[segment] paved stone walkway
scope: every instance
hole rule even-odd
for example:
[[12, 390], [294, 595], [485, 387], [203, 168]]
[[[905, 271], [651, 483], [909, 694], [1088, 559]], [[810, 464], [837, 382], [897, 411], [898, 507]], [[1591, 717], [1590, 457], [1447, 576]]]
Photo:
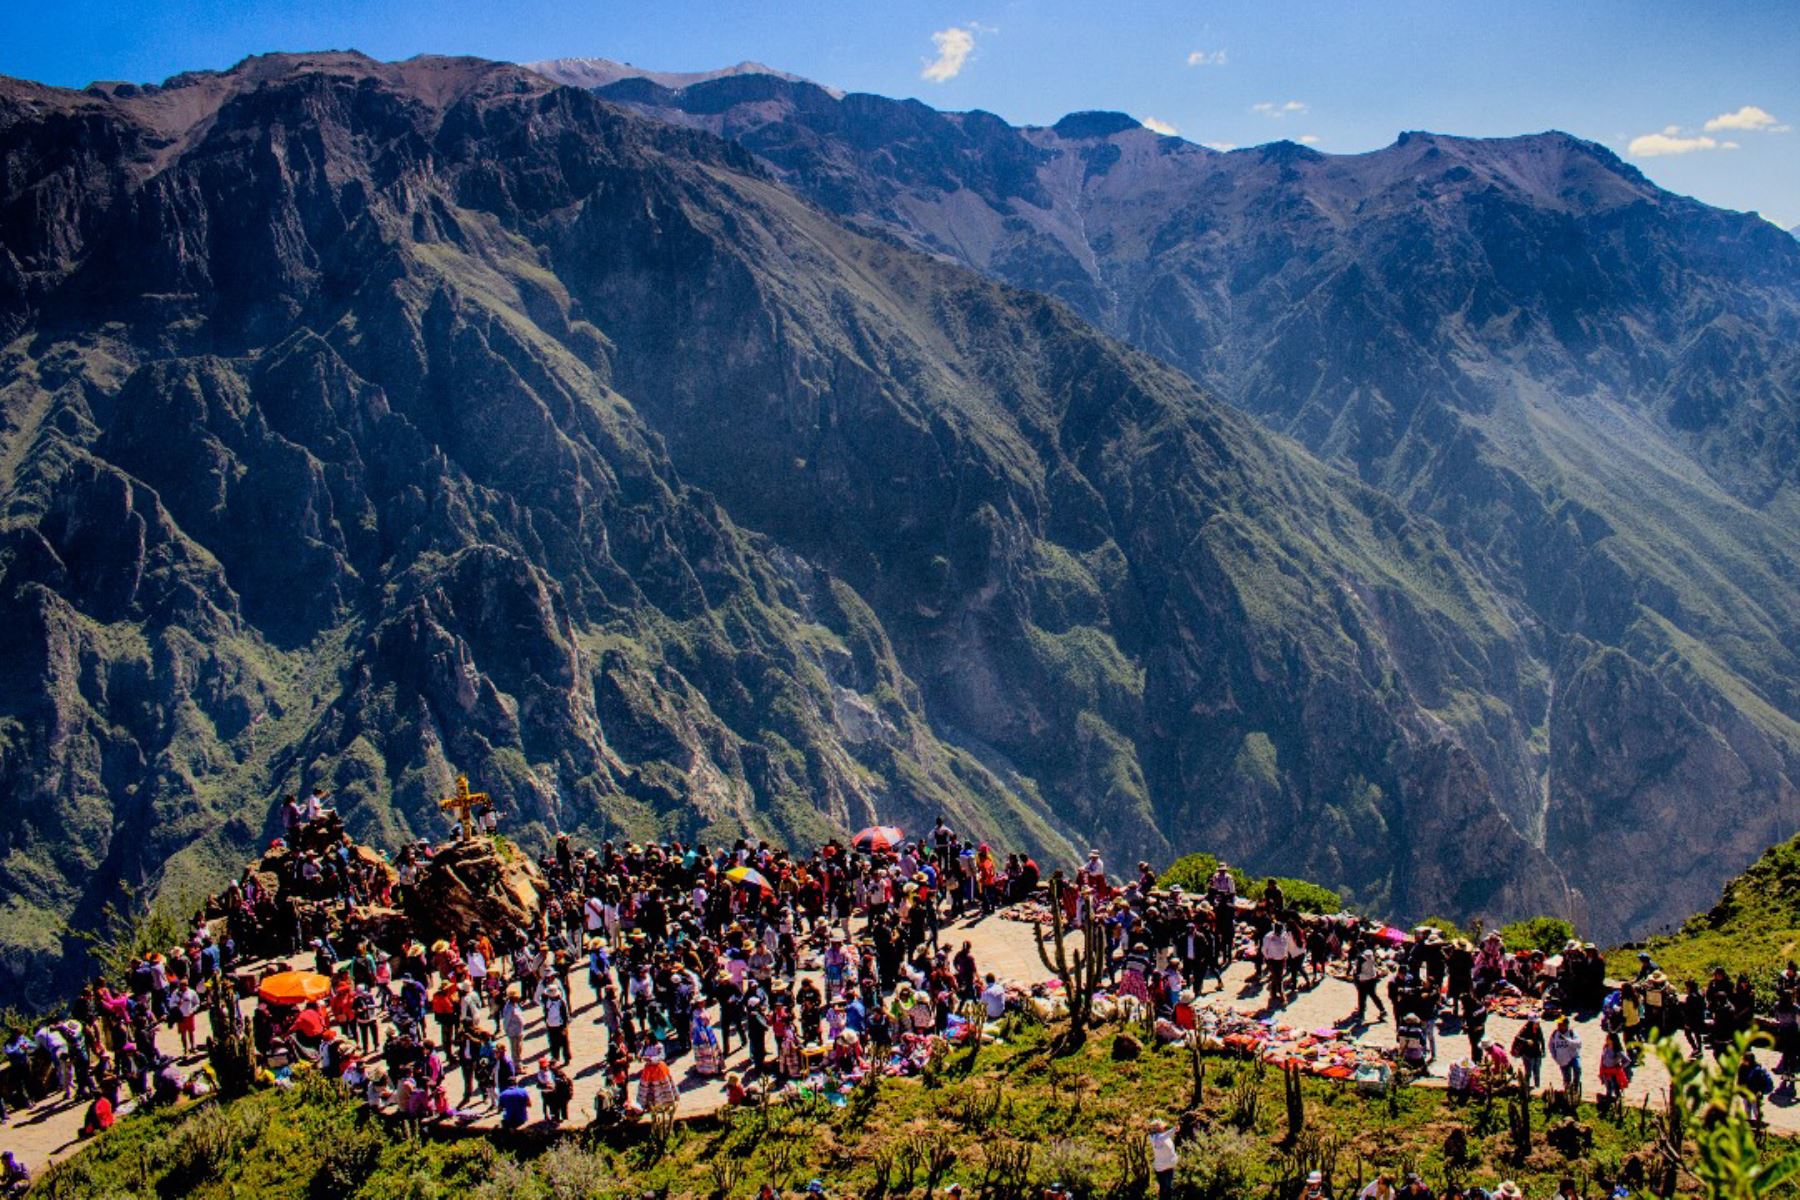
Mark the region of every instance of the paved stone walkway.
[[[1030, 925], [993, 916], [975, 923], [961, 922], [946, 929], [943, 936], [953, 947], [970, 940], [981, 970], [1024, 985], [1048, 977], [1037, 955]], [[27, 1113], [16, 1113], [0, 1130], [0, 1147], [13, 1149], [35, 1170], [80, 1148], [77, 1135], [87, 1104], [41, 1105]], [[572, 1125], [584, 1124], [590, 1117], [603, 1080], [604, 1025], [599, 1021], [594, 996], [587, 990], [584, 970], [571, 975], [577, 1007], [571, 1030], [575, 1092], [570, 1108]], [[1276, 1020], [1301, 1030], [1327, 1027], [1354, 1012], [1354, 989], [1343, 980], [1328, 978], [1284, 1007]], [[710, 1113], [723, 1104], [723, 1081], [684, 1073], [692, 1056], [674, 1064], [681, 1091], [678, 1115], [685, 1118]], [[1237, 962], [1226, 972], [1223, 991], [1211, 983], [1203, 999], [1247, 1012], [1263, 1012], [1264, 996], [1250, 982], [1250, 965]], [[1653, 1055], [1647, 1055], [1625, 1096], [1634, 1108], [1648, 1096], [1653, 1103], [1667, 1091], [1667, 1073]], [[1599, 1093], [1597, 1076], [1602, 1037], [1597, 1020], [1576, 1023], [1583, 1042], [1584, 1087], [1590, 1099]], [[1443, 1086], [1442, 1070], [1467, 1054], [1467, 1039], [1460, 1033], [1439, 1033], [1438, 1074], [1421, 1082], [1426, 1086]], [[1800, 1106], [1769, 1104], [1769, 1125], [1780, 1133], [1800, 1133]], [[546, 1046], [540, 1015], [533, 1009], [525, 1038], [526, 1063], [531, 1066]], [[1388, 1047], [1394, 1044], [1394, 1025], [1381, 1022], [1357, 1032], [1360, 1043]], [[1488, 1036], [1507, 1045], [1521, 1023], [1495, 1014], [1488, 1019]], [[735, 1045], [726, 1069], [740, 1071], [747, 1067], [747, 1052]], [[497, 1114], [489, 1110], [473, 1124], [477, 1129], [497, 1126]], [[174, 1033], [163, 1028], [157, 1036], [164, 1050], [174, 1049]], [[447, 1078], [453, 1099], [460, 1093], [460, 1075], [453, 1070]], [[1545, 1083], [1556, 1078], [1554, 1063], [1545, 1062]]]

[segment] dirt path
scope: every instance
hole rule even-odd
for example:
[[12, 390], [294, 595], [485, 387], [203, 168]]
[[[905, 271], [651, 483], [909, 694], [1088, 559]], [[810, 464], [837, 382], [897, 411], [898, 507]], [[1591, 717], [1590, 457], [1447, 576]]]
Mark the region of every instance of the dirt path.
[[[1001, 979], [1028, 985], [1048, 977], [1038, 958], [1029, 924], [997, 918], [948, 927], [943, 936], [953, 947], [968, 939], [982, 971], [994, 971]], [[87, 1105], [42, 1105], [0, 1127], [0, 1147], [13, 1149], [35, 1170], [78, 1149], [77, 1134]], [[593, 1112], [603, 1078], [604, 1027], [582, 971], [572, 975], [577, 1008], [571, 1030], [575, 1093], [570, 1109], [573, 1124], [584, 1124]], [[1305, 1030], [1329, 1027], [1355, 1010], [1353, 987], [1330, 977], [1283, 1008], [1276, 1016], [1277, 1023]], [[723, 1082], [685, 1073], [686, 1058], [676, 1066], [681, 1093], [678, 1114], [685, 1117], [707, 1114], [723, 1104]], [[1208, 990], [1204, 998], [1245, 1012], [1262, 1013], [1263, 995], [1249, 984], [1250, 965], [1237, 962], [1226, 972], [1224, 991]], [[1665, 1093], [1668, 1073], [1651, 1054], [1636, 1073], [1625, 1097], [1632, 1106]], [[1598, 1020], [1575, 1023], [1583, 1043], [1584, 1088], [1590, 1099], [1598, 1094], [1597, 1077], [1602, 1038]], [[1424, 1086], [1444, 1086], [1442, 1073], [1449, 1063], [1466, 1056], [1468, 1047], [1463, 1034], [1439, 1034], [1438, 1075], [1422, 1081]], [[1783, 1133], [1800, 1133], [1800, 1106], [1770, 1104], [1766, 1110], [1771, 1127]], [[1367, 1026], [1355, 1039], [1360, 1043], [1391, 1048], [1395, 1040], [1392, 1023]], [[540, 1020], [534, 1015], [525, 1037], [526, 1063], [533, 1064], [546, 1045]], [[1521, 1023], [1496, 1015], [1488, 1021], [1488, 1036], [1507, 1045]], [[726, 1069], [740, 1071], [747, 1067], [747, 1052], [735, 1046]], [[474, 1124], [475, 1129], [497, 1126], [497, 1115], [488, 1109]], [[174, 1049], [174, 1034], [160, 1029], [159, 1044], [165, 1050]], [[460, 1093], [460, 1076], [454, 1071], [447, 1077], [453, 1099]], [[1555, 1079], [1555, 1065], [1545, 1062], [1545, 1082]]]

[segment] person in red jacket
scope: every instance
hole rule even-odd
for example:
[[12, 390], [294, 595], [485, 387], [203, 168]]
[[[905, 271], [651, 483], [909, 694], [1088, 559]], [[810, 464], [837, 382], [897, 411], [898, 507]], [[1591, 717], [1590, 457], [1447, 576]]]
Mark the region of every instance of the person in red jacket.
[[81, 1129], [81, 1136], [92, 1136], [112, 1127], [115, 1117], [112, 1103], [103, 1095], [97, 1097], [89, 1107]]

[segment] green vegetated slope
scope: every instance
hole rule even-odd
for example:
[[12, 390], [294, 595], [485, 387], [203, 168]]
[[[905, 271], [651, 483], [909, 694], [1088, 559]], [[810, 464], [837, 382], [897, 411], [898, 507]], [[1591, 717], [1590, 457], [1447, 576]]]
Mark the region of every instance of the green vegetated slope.
[[[1770, 848], [1749, 868], [1726, 884], [1716, 906], [1692, 917], [1671, 932], [1650, 938], [1644, 946], [1672, 980], [1696, 979], [1704, 983], [1714, 967], [1724, 967], [1734, 980], [1739, 973], [1748, 973], [1762, 991], [1771, 992], [1773, 978], [1790, 961], [1800, 959], [1800, 837]], [[1635, 944], [1611, 953], [1608, 963], [1614, 971], [1628, 977], [1636, 973]]]
[[[328, 1087], [308, 1083], [289, 1091], [270, 1090], [224, 1105], [125, 1119], [115, 1130], [48, 1175], [34, 1193], [52, 1197], [136, 1194], [283, 1197], [539, 1198], [639, 1196], [652, 1189], [670, 1196], [749, 1196], [766, 1181], [787, 1193], [818, 1177], [835, 1196], [884, 1194], [922, 1194], [926, 1186], [992, 1184], [997, 1196], [1021, 1196], [1059, 1180], [1076, 1195], [1140, 1194], [1144, 1127], [1151, 1115], [1173, 1119], [1193, 1102], [1192, 1070], [1186, 1050], [1148, 1050], [1134, 1062], [1112, 1059], [1113, 1030], [1100, 1031], [1075, 1056], [1054, 1056], [1044, 1030], [1021, 1026], [967, 1069], [959, 1052], [930, 1080], [892, 1080], [842, 1107], [804, 1103], [681, 1125], [663, 1149], [644, 1137], [539, 1139], [499, 1144], [484, 1135], [408, 1140]], [[1440, 1089], [1405, 1088], [1368, 1098], [1339, 1083], [1304, 1077], [1305, 1156], [1334, 1141], [1337, 1195], [1379, 1171], [1419, 1170], [1435, 1186], [1450, 1174], [1487, 1187], [1515, 1178], [1532, 1195], [1551, 1195], [1560, 1177], [1612, 1178], [1628, 1156], [1653, 1144], [1655, 1130], [1636, 1113], [1605, 1121], [1585, 1107], [1580, 1119], [1593, 1132], [1593, 1147], [1568, 1156], [1543, 1144], [1541, 1113], [1534, 1151], [1524, 1163], [1509, 1161], [1504, 1105], [1451, 1103]], [[1206, 1132], [1183, 1148], [1177, 1179], [1183, 1194], [1215, 1200], [1262, 1194], [1304, 1178], [1306, 1160], [1281, 1150], [1286, 1123], [1280, 1072], [1257, 1073], [1251, 1063], [1210, 1059], [1197, 1112]], [[1467, 1149], [1465, 1161], [1446, 1162], [1445, 1141], [1460, 1130]]]
[[1549, 668], [1531, 624], [1436, 527], [1210, 399], [1182, 374], [1108, 340], [1059, 305], [852, 231], [778, 185], [740, 147], [645, 120], [514, 67], [458, 58], [379, 64], [353, 54], [271, 56], [150, 86], [66, 91], [0, 83], [0, 215], [10, 232], [0, 267], [0, 683], [0, 961], [8, 993], [47, 997], [76, 970], [72, 939], [124, 885], [190, 892], [217, 882], [269, 833], [278, 793], [323, 782], [359, 837], [384, 843], [443, 825], [434, 800], [467, 769], [528, 844], [554, 827], [599, 836], [723, 838], [746, 832], [803, 844], [880, 819], [920, 828], [940, 811], [964, 829], [1062, 861], [1084, 844], [1161, 860], [1195, 842], [1339, 888], [1369, 908], [1470, 917], [1564, 910], [1564, 877], [1514, 822], [1491, 781], [1529, 770]]

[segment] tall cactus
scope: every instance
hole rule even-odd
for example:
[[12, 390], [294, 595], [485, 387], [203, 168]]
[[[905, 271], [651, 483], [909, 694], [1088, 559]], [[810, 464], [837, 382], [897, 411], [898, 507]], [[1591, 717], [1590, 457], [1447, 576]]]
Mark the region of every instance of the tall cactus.
[[1517, 1083], [1507, 1102], [1507, 1117], [1510, 1151], [1514, 1161], [1522, 1163], [1530, 1156], [1533, 1147], [1532, 1114], [1533, 1093], [1526, 1070], [1521, 1066]]
[[1064, 1037], [1065, 1050], [1083, 1044], [1088, 1026], [1092, 1002], [1104, 977], [1108, 954], [1101, 923], [1091, 906], [1087, 907], [1081, 926], [1082, 949], [1075, 949], [1069, 944], [1071, 931], [1066, 927], [1062, 901], [1066, 885], [1058, 871], [1049, 882], [1051, 921], [1051, 937], [1047, 939], [1041, 922], [1033, 925], [1038, 953], [1045, 967], [1056, 975], [1061, 984], [1067, 1004], [1070, 1023]]
[[1290, 1062], [1283, 1065], [1284, 1085], [1284, 1096], [1287, 1124], [1286, 1144], [1293, 1145], [1298, 1143], [1306, 1125], [1305, 1099], [1300, 1068], [1296, 1063]]

